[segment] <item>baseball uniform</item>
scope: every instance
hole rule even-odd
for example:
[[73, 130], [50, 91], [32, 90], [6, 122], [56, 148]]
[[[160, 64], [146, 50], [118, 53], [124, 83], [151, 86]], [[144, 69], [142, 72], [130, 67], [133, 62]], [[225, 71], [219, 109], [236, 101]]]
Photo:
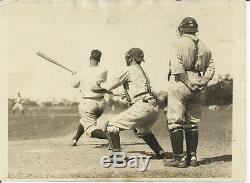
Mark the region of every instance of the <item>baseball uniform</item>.
[[125, 59], [128, 67], [115, 79], [109, 82], [103, 84], [102, 87], [109, 92], [114, 89], [120, 86], [123, 86], [126, 92], [129, 101], [131, 105], [127, 110], [119, 114], [108, 122], [106, 126], [107, 136], [111, 146], [113, 154], [117, 152], [121, 151], [119, 131], [124, 130], [128, 130], [132, 129], [138, 137], [143, 139], [155, 153], [157, 158], [164, 158], [165, 156], [164, 152], [151, 130], [152, 126], [156, 121], [158, 117], [158, 106], [152, 92], [150, 82], [148, 76], [140, 65], [144, 60], [144, 55], [142, 50], [138, 48], [131, 48], [126, 54]]
[[158, 108], [155, 98], [149, 94], [146, 86], [147, 82], [143, 73], [141, 69], [141, 66], [137, 65], [133, 65], [128, 67], [121, 73], [119, 77], [118, 77], [112, 81], [103, 84], [102, 87], [110, 91], [126, 83], [128, 87], [126, 89], [131, 100], [131, 107], [125, 111], [117, 115], [117, 116], [110, 120], [108, 130], [116, 131], [132, 129], [137, 129], [139, 133], [151, 133], [151, 128], [156, 121], [158, 117]]
[[97, 124], [97, 119], [101, 116], [104, 110], [105, 101], [104, 98], [104, 94], [102, 93], [95, 93], [90, 90], [93, 88], [99, 87], [98, 82], [106, 82], [107, 76], [107, 70], [102, 67], [98, 66], [92, 67], [90, 66], [80, 73], [75, 75], [73, 80], [72, 83], [72, 87], [77, 88], [79, 88], [81, 95], [80, 103], [78, 107], [79, 111], [81, 117], [80, 122], [83, 126], [86, 134], [91, 136], [91, 132], [97, 129], [96, 122]]
[[[168, 122], [168, 127], [170, 134], [170, 138], [173, 152], [173, 156], [170, 162], [165, 161], [163, 165], [167, 165], [180, 168], [185, 168], [189, 166], [198, 166], [196, 152], [198, 144], [198, 123], [200, 122], [201, 112], [201, 91], [213, 77], [215, 70], [213, 59], [210, 51], [203, 42], [196, 37], [196, 33], [198, 32], [198, 25], [195, 19], [191, 17], [187, 17], [183, 19], [178, 28], [180, 35], [173, 47], [170, 63], [169, 81], [168, 102], [168, 110], [167, 114]], [[185, 134], [187, 155], [184, 158], [183, 147], [184, 134]]]
[[14, 114], [17, 109], [18, 109], [24, 113], [23, 106], [23, 100], [21, 96], [19, 94], [17, 98], [15, 101], [15, 105], [14, 105], [12, 110], [13, 112]]
[[[184, 83], [176, 79], [175, 75], [183, 73], [186, 73], [188, 77], [192, 84], [196, 85], [205, 84], [209, 82], [213, 77], [215, 70], [213, 59], [210, 51], [203, 42], [193, 35], [185, 34], [179, 38], [175, 44], [170, 62], [170, 66], [171, 74], [169, 83], [168, 104], [168, 125], [169, 129], [173, 129], [178, 127], [182, 125], [186, 125], [190, 127], [197, 126], [200, 120], [201, 112], [201, 92], [199, 91], [192, 92]], [[196, 55], [196, 50], [199, 52]]]

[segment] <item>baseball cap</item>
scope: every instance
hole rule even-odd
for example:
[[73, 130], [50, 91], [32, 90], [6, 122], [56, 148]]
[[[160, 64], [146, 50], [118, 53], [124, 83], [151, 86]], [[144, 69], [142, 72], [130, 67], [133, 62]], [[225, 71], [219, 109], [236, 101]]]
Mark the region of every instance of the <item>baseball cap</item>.
[[136, 61], [145, 62], [144, 58], [144, 54], [142, 50], [139, 48], [132, 48], [126, 53], [132, 56]]
[[183, 30], [185, 32], [198, 32], [198, 25], [195, 19], [191, 17], [185, 17], [181, 22], [179, 26], [179, 28]]
[[92, 49], [90, 58], [96, 60], [96, 61], [100, 61], [102, 53], [101, 51], [97, 50], [93, 50]]

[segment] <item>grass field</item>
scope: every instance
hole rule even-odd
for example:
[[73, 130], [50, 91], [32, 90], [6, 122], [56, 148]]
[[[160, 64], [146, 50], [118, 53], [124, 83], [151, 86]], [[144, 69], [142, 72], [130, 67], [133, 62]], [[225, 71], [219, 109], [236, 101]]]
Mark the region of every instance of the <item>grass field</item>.
[[[108, 155], [110, 152], [106, 150], [107, 144], [105, 140], [92, 139], [84, 135], [81, 138], [78, 146], [74, 147], [69, 146], [79, 122], [79, 117], [77, 113], [77, 108], [47, 108], [42, 110], [36, 109], [29, 109], [23, 116], [20, 112], [15, 115], [9, 114], [9, 176], [11, 179], [32, 178], [125, 178], [136, 178], [140, 177], [145, 178], [217, 178], [222, 178], [231, 177], [231, 168], [232, 154], [231, 150], [232, 128], [232, 108], [228, 106], [224, 106], [218, 111], [209, 111], [206, 106], [202, 108], [202, 120], [199, 127], [200, 134], [198, 151], [199, 167], [190, 167], [186, 169], [178, 169], [163, 166], [161, 161], [151, 158], [148, 169], [144, 172], [139, 172], [139, 170], [130, 168], [103, 168], [100, 164], [99, 160], [104, 155]], [[121, 133], [121, 140], [124, 151], [131, 155], [136, 155], [141, 154], [152, 155], [152, 152], [141, 140], [136, 138], [131, 131], [125, 131]], [[161, 110], [159, 118], [153, 129], [153, 131], [170, 159], [171, 156], [171, 148], [168, 133], [166, 127], [166, 120]], [[108, 112], [99, 120], [104, 120], [108, 119], [114, 115]]]

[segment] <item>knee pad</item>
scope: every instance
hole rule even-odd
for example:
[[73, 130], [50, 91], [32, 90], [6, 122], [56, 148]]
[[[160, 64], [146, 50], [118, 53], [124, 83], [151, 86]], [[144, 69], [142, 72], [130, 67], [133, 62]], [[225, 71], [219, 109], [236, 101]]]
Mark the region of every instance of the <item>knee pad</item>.
[[183, 128], [183, 127], [182, 123], [181, 123], [177, 121], [169, 120], [168, 118], [167, 122], [167, 126], [169, 131], [172, 130], [179, 128]]
[[109, 121], [100, 121], [102, 122], [97, 122], [97, 127], [102, 130], [106, 132], [109, 124]]
[[175, 128], [169, 129], [170, 134], [171, 133], [173, 133], [184, 130], [183, 127], [180, 126]]
[[107, 132], [110, 133], [118, 133], [119, 135], [119, 131], [120, 131], [118, 127], [112, 126], [108, 126], [107, 128]]
[[152, 132], [151, 131], [141, 130], [135, 129], [133, 130], [135, 135], [139, 138], [142, 138], [150, 134], [152, 134]]
[[198, 131], [198, 126], [192, 126], [194, 127], [189, 127], [184, 130], [188, 132], [193, 132]]

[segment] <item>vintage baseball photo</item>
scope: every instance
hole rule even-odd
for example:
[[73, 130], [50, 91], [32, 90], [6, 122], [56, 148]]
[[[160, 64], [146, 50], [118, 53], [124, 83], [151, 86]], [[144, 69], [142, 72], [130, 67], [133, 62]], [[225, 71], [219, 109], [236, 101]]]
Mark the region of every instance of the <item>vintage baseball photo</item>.
[[106, 180], [138, 181], [207, 180], [245, 180], [245, 93], [245, 2], [241, 0], [201, 1], [149, 0], [141, 1], [119, 0], [105, 1], [75, 0], [71, 1], [41, 0], [3, 0], [0, 7], [1, 19], [1, 53], [5, 59], [2, 65], [1, 75], [3, 99], [5, 106], [2, 127], [3, 141], [3, 163], [0, 167], [3, 179], [12, 180]]

